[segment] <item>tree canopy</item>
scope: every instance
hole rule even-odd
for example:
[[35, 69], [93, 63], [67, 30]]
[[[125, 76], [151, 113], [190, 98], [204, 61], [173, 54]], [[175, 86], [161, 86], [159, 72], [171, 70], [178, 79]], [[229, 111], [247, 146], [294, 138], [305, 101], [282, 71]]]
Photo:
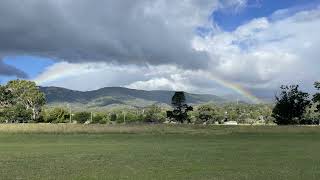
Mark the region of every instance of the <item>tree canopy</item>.
[[193, 107], [186, 104], [186, 99], [184, 93], [185, 92], [178, 91], [180, 92], [175, 92], [175, 93], [172, 98], [172, 102], [171, 103], [174, 108], [174, 110], [172, 111], [167, 111], [167, 117], [171, 119], [173, 119], [181, 123], [185, 122], [186, 121], [190, 122], [190, 120], [188, 117], [188, 111], [192, 111], [193, 109]]
[[299, 124], [302, 117], [305, 112], [307, 107], [309, 106], [311, 102], [308, 98], [309, 98], [309, 94], [305, 92], [299, 90], [299, 86], [297, 85], [292, 85], [290, 86], [281, 86], [281, 91], [280, 96], [276, 96], [276, 104], [273, 110], [273, 114], [272, 115], [275, 119], [275, 123], [279, 125]]
[[171, 104], [175, 107], [180, 107], [184, 104], [185, 104], [186, 99], [185, 96], [184, 92], [180, 91], [181, 92], [175, 92], [175, 93], [172, 98]]
[[[316, 112], [320, 112], [320, 92], [318, 92], [314, 94], [313, 99], [312, 99], [315, 104], [316, 102], [316, 110], [317, 108]], [[317, 90], [320, 90], [320, 82], [315, 82], [314, 85]]]
[[31, 110], [32, 112], [32, 120], [37, 120], [41, 111], [41, 107], [46, 104], [44, 103], [46, 102], [44, 93], [42, 93], [36, 85], [36, 83], [31, 81], [23, 80], [12, 80], [14, 81], [9, 81], [7, 85], [7, 89], [12, 93], [13, 97], [16, 102], [14, 103], [22, 104], [27, 110]]
[[25, 119], [25, 121], [32, 120], [36, 121], [40, 118], [40, 114], [42, 106], [46, 104], [45, 94], [40, 91], [35, 82], [24, 80], [12, 80], [5, 85], [0, 87], [0, 107], [5, 117], [7, 117], [7, 120], [14, 121], [21, 121], [18, 119]]
[[216, 110], [215, 110], [213, 105], [207, 104], [203, 104], [205, 105], [200, 105], [197, 109], [198, 113], [197, 114], [197, 119], [199, 119], [203, 124], [203, 122], [207, 122], [211, 120], [214, 121], [216, 121], [217, 117], [216, 119], [217, 114]]

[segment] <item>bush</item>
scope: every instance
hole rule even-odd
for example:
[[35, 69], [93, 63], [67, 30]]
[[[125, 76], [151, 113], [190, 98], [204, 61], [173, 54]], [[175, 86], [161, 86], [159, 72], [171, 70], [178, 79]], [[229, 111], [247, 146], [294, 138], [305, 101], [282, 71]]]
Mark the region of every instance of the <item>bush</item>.
[[101, 114], [96, 114], [98, 115], [94, 115], [92, 119], [92, 123], [97, 124], [106, 124], [108, 120], [106, 116]]
[[0, 109], [0, 123], [4, 123], [6, 120], [5, 116], [4, 118], [4, 114]]
[[319, 120], [309, 119], [302, 119], [300, 122], [301, 125], [318, 125], [319, 124]]
[[110, 121], [114, 121], [113, 122], [117, 120], [117, 114], [113, 113], [110, 115]]
[[215, 109], [212, 105], [206, 104], [205, 105], [201, 105], [197, 108], [197, 112], [196, 116], [197, 118], [196, 123], [202, 123], [212, 121], [212, 122], [216, 121], [216, 116], [217, 114]]
[[79, 123], [84, 123], [90, 119], [91, 115], [91, 113], [89, 112], [77, 112], [73, 117], [73, 119], [77, 121]]
[[118, 114], [117, 117], [116, 122], [119, 123], [124, 123], [125, 119], [125, 115], [122, 113]]
[[69, 111], [68, 113], [65, 109], [57, 107], [55, 108], [46, 110], [43, 114], [44, 118], [43, 116], [44, 122], [50, 123], [54, 122], [52, 123], [58, 123], [65, 122], [69, 117]]
[[153, 105], [148, 107], [145, 113], [144, 121], [146, 122], [150, 122], [155, 123], [164, 122], [166, 118], [166, 115], [164, 111], [163, 113], [161, 108], [162, 107], [160, 107], [156, 105]]

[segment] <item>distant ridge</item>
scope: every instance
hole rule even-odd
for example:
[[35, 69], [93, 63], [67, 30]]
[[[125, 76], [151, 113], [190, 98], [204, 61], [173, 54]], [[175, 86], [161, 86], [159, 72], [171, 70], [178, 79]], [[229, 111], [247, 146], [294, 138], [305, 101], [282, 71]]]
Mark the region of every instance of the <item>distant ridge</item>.
[[[88, 91], [77, 91], [64, 88], [56, 87], [40, 87], [40, 90], [45, 93], [47, 100], [47, 104], [81, 104], [92, 107], [103, 107], [117, 104], [118, 105], [124, 105], [142, 107], [157, 103], [162, 104], [170, 105], [171, 101], [174, 91], [156, 90], [151, 91], [132, 89], [121, 87], [107, 87], [96, 90]], [[197, 94], [185, 93], [186, 97], [187, 103], [194, 104], [206, 103], [209, 102], [222, 103], [228, 101], [225, 99], [214, 95], [204, 94]]]

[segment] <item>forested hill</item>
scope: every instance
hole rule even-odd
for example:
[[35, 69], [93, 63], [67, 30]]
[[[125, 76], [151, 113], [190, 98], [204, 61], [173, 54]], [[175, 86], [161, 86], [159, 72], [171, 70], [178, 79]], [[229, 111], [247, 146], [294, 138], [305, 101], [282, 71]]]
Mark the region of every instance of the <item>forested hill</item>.
[[[162, 90], [150, 91], [131, 89], [120, 87], [108, 87], [96, 90], [83, 92], [81, 91], [76, 91], [63, 88], [55, 87], [40, 87], [41, 91], [46, 94], [47, 102], [49, 104], [71, 103], [78, 104], [83, 104], [100, 107], [116, 104], [124, 105], [137, 106], [141, 107], [156, 103], [165, 104], [170, 104], [174, 91], [164, 91]], [[196, 104], [208, 102], [222, 103], [227, 101], [220, 97], [214, 95], [202, 94], [197, 94], [185, 93], [186, 97], [188, 103], [192, 104]]]

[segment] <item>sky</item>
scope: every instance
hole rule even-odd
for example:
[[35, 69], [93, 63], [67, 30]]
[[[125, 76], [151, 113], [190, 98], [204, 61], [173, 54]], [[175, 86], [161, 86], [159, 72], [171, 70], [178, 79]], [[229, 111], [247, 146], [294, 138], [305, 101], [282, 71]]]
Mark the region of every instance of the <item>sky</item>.
[[320, 0], [163, 0], [138, 0], [126, 1], [110, 0], [106, 1], [94, 0], [49, 0], [45, 1], [33, 0], [24, 1], [16, 0], [1, 0], [0, 8], [0, 83], [4, 84], [11, 79], [26, 79], [35, 81], [39, 86], [55, 86], [84, 91], [110, 86], [117, 86], [148, 90], [180, 90], [195, 93], [202, 93], [241, 98], [256, 102], [261, 102], [266, 99], [274, 97], [282, 84], [299, 84], [304, 91], [314, 92], [313, 83], [319, 79], [320, 69], [320, 45]]

